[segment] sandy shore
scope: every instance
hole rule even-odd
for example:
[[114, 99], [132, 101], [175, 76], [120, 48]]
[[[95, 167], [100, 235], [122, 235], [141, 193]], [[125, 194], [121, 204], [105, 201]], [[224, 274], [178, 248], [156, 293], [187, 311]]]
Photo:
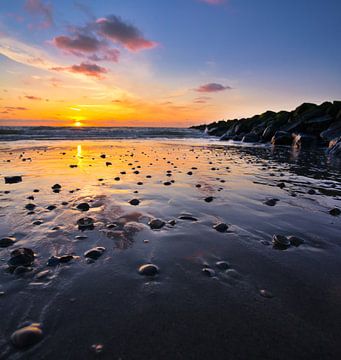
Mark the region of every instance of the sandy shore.
[[[341, 357], [341, 217], [329, 212], [341, 207], [341, 173], [339, 164], [331, 162], [321, 150], [294, 153], [288, 148], [254, 147], [237, 147], [206, 143], [169, 140], [117, 140], [113, 141], [80, 141], [0, 142], [0, 238], [11, 237], [15, 243], [0, 249], [0, 359], [123, 359], [337, 359]], [[29, 321], [40, 323], [43, 334], [38, 344], [19, 350], [10, 342], [11, 334]], [[19, 248], [29, 248], [35, 252], [34, 262], [23, 269], [7, 265], [12, 251]], [[296, 236], [302, 243], [290, 242], [280, 249], [272, 244], [272, 237], [276, 235]], [[140, 265], [154, 263], [160, 270], [155, 276], [145, 276], [138, 273]], [[82, 231], [77, 224], [78, 220], [86, 217], [93, 219], [93, 229]], [[95, 247], [106, 248], [95, 261], [84, 256], [85, 252]], [[4, 176], [22, 176], [22, 182], [6, 185]], [[65, 255], [73, 255], [52, 266], [46, 266], [52, 255], [59, 259]], [[153, 229], [152, 219], [160, 219], [165, 224], [159, 229]], [[87, 212], [76, 207], [84, 202], [90, 206]], [[131, 205], [130, 200], [139, 200], [138, 205]], [[228, 226], [216, 229], [217, 224]]]

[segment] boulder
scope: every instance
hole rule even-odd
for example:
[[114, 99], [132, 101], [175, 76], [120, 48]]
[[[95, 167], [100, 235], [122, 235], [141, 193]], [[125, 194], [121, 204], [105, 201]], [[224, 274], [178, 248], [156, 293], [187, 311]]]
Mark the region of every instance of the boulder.
[[341, 137], [337, 138], [339, 139], [335, 139], [331, 141], [330, 140], [329, 146], [328, 153], [333, 156], [340, 157], [341, 159]]
[[317, 141], [317, 139], [315, 136], [306, 134], [295, 134], [293, 140], [293, 145], [298, 148], [305, 148], [310, 147], [316, 145]]
[[321, 133], [320, 135], [323, 140], [330, 141], [337, 138], [341, 137], [341, 118], [340, 121], [337, 121], [331, 124], [327, 129], [322, 132]]
[[242, 139], [242, 142], [249, 143], [258, 142], [260, 138], [259, 137], [257, 134], [253, 133], [248, 133], [250, 134], [246, 134]]
[[267, 126], [265, 130], [263, 131], [262, 135], [262, 139], [265, 141], [270, 141], [271, 139], [274, 135], [276, 131], [276, 130], [272, 125], [268, 125], [270, 126]]
[[274, 145], [291, 145], [292, 143], [292, 134], [284, 131], [277, 131], [274, 135], [271, 140], [271, 143]]

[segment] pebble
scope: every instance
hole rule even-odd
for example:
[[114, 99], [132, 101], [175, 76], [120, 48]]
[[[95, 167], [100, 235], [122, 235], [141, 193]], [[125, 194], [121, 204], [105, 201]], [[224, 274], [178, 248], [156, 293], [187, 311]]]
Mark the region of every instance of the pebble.
[[273, 294], [269, 291], [264, 289], [260, 289], [262, 290], [259, 290], [260, 295], [265, 298], [273, 298]]
[[199, 220], [198, 219], [190, 215], [182, 215], [178, 217], [180, 218], [178, 219], [192, 221], [194, 222]]
[[228, 229], [228, 225], [224, 223], [219, 223], [215, 225], [214, 224], [213, 229], [215, 229], [217, 231], [222, 233], [227, 231]]
[[294, 236], [289, 236], [288, 239], [290, 242], [290, 244], [296, 247], [297, 247], [304, 243], [304, 240], [298, 237]]
[[32, 323], [31, 325], [27, 326], [24, 327], [15, 331], [11, 336], [11, 341], [13, 345], [17, 348], [21, 349], [29, 347], [34, 345], [40, 341], [41, 341], [43, 337], [43, 334], [40, 323]]
[[6, 238], [1, 238], [0, 241], [0, 246], [1, 248], [5, 248], [10, 246], [14, 244], [16, 240], [15, 238], [11, 237], [4, 237]]
[[129, 201], [130, 204], [134, 206], [136, 206], [140, 204], [140, 200], [136, 199], [133, 199]]
[[230, 264], [226, 261], [217, 261], [215, 264], [218, 269], [222, 270], [226, 270], [230, 268]]
[[55, 256], [51, 256], [48, 260], [47, 262], [47, 266], [53, 267], [59, 265], [60, 263], [60, 258]]
[[341, 210], [338, 208], [334, 208], [330, 210], [329, 213], [330, 215], [335, 216], [339, 216], [341, 214]]
[[159, 267], [153, 264], [146, 264], [141, 266], [140, 267], [138, 271], [140, 275], [149, 276], [154, 276], [159, 273]]
[[159, 219], [153, 219], [149, 221], [148, 224], [150, 227], [150, 228], [154, 230], [155, 229], [161, 229], [165, 224], [165, 222], [163, 220]]
[[84, 211], [88, 211], [90, 208], [89, 204], [84, 202], [85, 203], [82, 203], [78, 204], [76, 208], [79, 210]]
[[87, 258], [89, 258], [93, 260], [96, 260], [104, 253], [105, 249], [104, 247], [95, 247], [85, 252], [84, 255]]
[[278, 248], [279, 249], [283, 249], [283, 250], [289, 247], [290, 247], [290, 240], [285, 236], [278, 234], [274, 235], [273, 234], [272, 242], [274, 247]]
[[203, 200], [206, 202], [208, 202], [208, 203], [213, 201], [215, 199], [211, 196], [207, 197]]
[[47, 208], [47, 210], [51, 211], [57, 208], [56, 207], [55, 205], [49, 205]]
[[5, 176], [4, 179], [5, 179], [5, 183], [8, 184], [12, 184], [22, 182], [22, 177], [20, 176]]
[[34, 204], [30, 203], [25, 205], [25, 209], [31, 211], [35, 209], [36, 205]]
[[8, 262], [8, 265], [13, 267], [24, 266], [30, 266], [33, 264], [35, 256], [33, 251], [31, 249], [27, 248], [19, 248], [17, 249], [12, 251], [10, 255], [10, 258]]
[[88, 230], [93, 230], [94, 228], [94, 221], [93, 219], [89, 217], [85, 217], [78, 220], [77, 223], [79, 230], [83, 230], [81, 231]]
[[205, 266], [202, 270], [202, 272], [205, 276], [212, 277], [216, 276], [216, 274], [214, 270], [210, 268], [206, 267]]
[[276, 204], [279, 200], [280, 199], [273, 198], [271, 199], [269, 199], [264, 202], [264, 204], [268, 205], [269, 206], [275, 206]]

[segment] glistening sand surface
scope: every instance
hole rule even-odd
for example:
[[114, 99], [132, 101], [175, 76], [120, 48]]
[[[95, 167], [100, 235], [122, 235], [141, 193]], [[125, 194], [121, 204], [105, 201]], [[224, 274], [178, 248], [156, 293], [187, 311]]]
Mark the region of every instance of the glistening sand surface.
[[[0, 146], [0, 237], [13, 236], [17, 241], [14, 245], [0, 250], [0, 315], [0, 359], [9, 359], [238, 359], [337, 359], [341, 357], [341, 216], [330, 216], [329, 210], [341, 205], [340, 164], [332, 163], [321, 150], [295, 153], [288, 148], [222, 146], [197, 141], [153, 140], [2, 142]], [[12, 333], [28, 320], [42, 323], [44, 338], [37, 345], [24, 351], [15, 350], [9, 340]], [[35, 251], [36, 257], [31, 271], [19, 276], [6, 271], [11, 250], [24, 246]], [[272, 247], [271, 241], [273, 234], [294, 235], [304, 240], [304, 244], [281, 251]], [[160, 267], [160, 274], [152, 278], [138, 275], [138, 266], [150, 262]], [[92, 264], [88, 264], [82, 254], [94, 246], [103, 246], [107, 251]], [[78, 255], [70, 262], [54, 267], [46, 267], [49, 256]], [[81, 232], [76, 225], [77, 219], [90, 215], [95, 221], [95, 229]], [[153, 218], [177, 221], [174, 226], [167, 224], [160, 230], [153, 230], [146, 224]], [[23, 182], [16, 184], [4, 184], [3, 176], [23, 175]], [[225, 272], [216, 268], [215, 261], [226, 260], [234, 271]], [[229, 227], [226, 233], [218, 233], [212, 226], [219, 222], [225, 222]], [[75, 207], [84, 201], [90, 205], [90, 211], [82, 212]], [[206, 266], [212, 268], [217, 276], [207, 277], [201, 271]], [[94, 344], [103, 344], [103, 352], [97, 355], [90, 347]], [[266, 298], [260, 295], [261, 288], [273, 293], [273, 298]], [[180, 220], [182, 214], [190, 214], [199, 221]], [[274, 207], [263, 203], [270, 198], [280, 199]], [[30, 216], [25, 206], [29, 202], [37, 206]], [[47, 269], [51, 272], [46, 277], [38, 279], [36, 274]], [[55, 194], [50, 187], [57, 183], [61, 185], [61, 191]], [[129, 205], [129, 201], [135, 198], [141, 200], [138, 206]], [[87, 235], [86, 239], [76, 239], [76, 235]], [[56, 205], [54, 210], [47, 210], [48, 205]], [[213, 202], [204, 201], [212, 195]], [[41, 225], [32, 225], [39, 220]]]

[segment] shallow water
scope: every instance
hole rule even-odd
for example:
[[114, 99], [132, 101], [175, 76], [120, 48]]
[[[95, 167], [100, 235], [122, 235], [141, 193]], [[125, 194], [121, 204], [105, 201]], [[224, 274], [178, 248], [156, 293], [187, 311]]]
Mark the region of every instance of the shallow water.
[[[0, 316], [0, 359], [6, 359], [216, 359], [336, 359], [340, 357], [341, 303], [341, 216], [330, 216], [329, 210], [341, 206], [340, 164], [328, 158], [322, 150], [295, 153], [289, 148], [254, 147], [225, 145], [206, 140], [95, 140], [91, 141], [24, 141], [0, 143], [0, 176], [23, 175], [23, 182], [15, 184], [0, 183], [0, 237], [13, 236], [18, 240], [13, 246], [0, 250]], [[14, 350], [9, 340], [11, 334], [27, 320], [42, 323], [45, 338], [40, 343], [25, 351]], [[36, 254], [33, 270], [20, 276], [6, 272], [10, 252], [19, 247], [30, 247]], [[273, 234], [294, 235], [305, 240], [302, 245], [281, 251], [272, 247], [271, 241]], [[160, 267], [160, 274], [148, 279], [138, 274], [139, 266], [151, 262]], [[66, 254], [79, 256], [70, 262], [56, 267], [47, 267], [46, 262], [51, 255], [61, 256]], [[96, 246], [104, 246], [107, 250], [92, 264], [85, 262], [84, 251]], [[95, 229], [82, 232], [76, 227], [77, 220], [86, 216], [95, 218]], [[151, 230], [147, 223], [152, 218], [160, 218], [167, 222], [176, 218], [175, 226], [168, 224], [160, 230]], [[216, 269], [215, 261], [228, 261], [233, 272]], [[218, 221], [230, 225], [226, 233], [220, 233], [212, 228]], [[207, 265], [216, 271], [216, 277], [206, 277], [201, 271]], [[80, 202], [88, 202], [91, 208], [87, 213], [75, 209]], [[94, 344], [103, 344], [103, 352], [97, 355], [90, 347]], [[38, 206], [30, 216], [24, 206], [30, 202]], [[261, 288], [273, 293], [273, 298], [265, 298], [260, 295]], [[198, 220], [192, 221], [178, 219], [182, 214], [189, 214]], [[51, 270], [47, 277], [37, 279], [37, 273], [47, 269]], [[280, 199], [274, 207], [263, 203], [270, 198]], [[60, 193], [54, 193], [51, 188], [56, 182], [62, 186]], [[129, 205], [129, 201], [135, 198], [141, 200], [138, 206]], [[76, 239], [76, 235], [87, 235], [86, 239]], [[54, 210], [47, 210], [48, 205], [56, 205]], [[204, 201], [209, 196], [214, 197], [212, 202]], [[163, 184], [173, 180], [170, 186]], [[32, 194], [35, 200], [27, 199]]]

